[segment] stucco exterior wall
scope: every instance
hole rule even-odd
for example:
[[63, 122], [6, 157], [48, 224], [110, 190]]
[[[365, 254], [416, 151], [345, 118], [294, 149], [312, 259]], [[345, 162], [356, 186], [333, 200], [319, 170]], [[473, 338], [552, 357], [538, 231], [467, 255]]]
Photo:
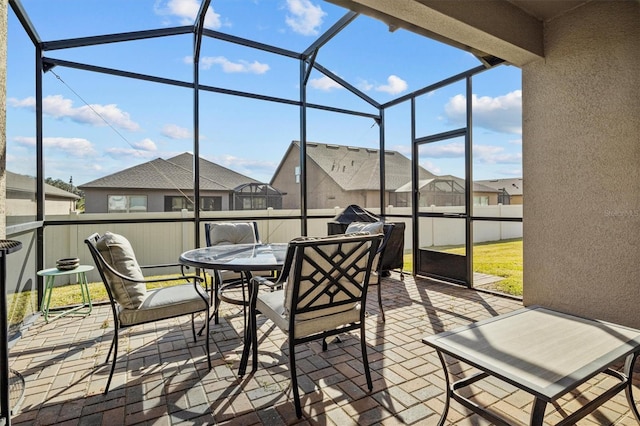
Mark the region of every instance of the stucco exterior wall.
[[[343, 208], [351, 204], [357, 204], [363, 207], [379, 207], [379, 196], [377, 191], [345, 191], [323, 170], [314, 162], [310, 160], [307, 164], [307, 209], [321, 209], [339, 207]], [[300, 208], [300, 186], [295, 180], [295, 170], [299, 163], [299, 149], [295, 145], [287, 154], [277, 174], [272, 181], [270, 185], [287, 194], [283, 196], [283, 209], [293, 209]]]
[[527, 183], [524, 216], [524, 305], [540, 304], [563, 311], [640, 327], [640, 130], [640, 2], [592, 2], [545, 24], [545, 58], [523, 66], [523, 168]]

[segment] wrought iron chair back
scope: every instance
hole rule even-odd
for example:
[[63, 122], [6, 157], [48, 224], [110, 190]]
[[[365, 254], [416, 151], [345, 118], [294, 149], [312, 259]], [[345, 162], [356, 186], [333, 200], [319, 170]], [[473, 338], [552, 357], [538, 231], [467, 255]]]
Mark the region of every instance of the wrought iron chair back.
[[[272, 282], [260, 277], [252, 279], [250, 290], [250, 317], [251, 343], [245, 344], [238, 374], [244, 375], [248, 361], [250, 348], [253, 348], [252, 359], [252, 371], [257, 370], [257, 323], [256, 316], [259, 312], [271, 320], [288, 335], [290, 369], [296, 414], [301, 417], [302, 413], [297, 382], [295, 346], [309, 341], [322, 339], [323, 350], [327, 349], [326, 338], [359, 329], [362, 357], [368, 389], [372, 390], [372, 382], [368, 362], [365, 338], [365, 309], [368, 285], [374, 258], [382, 239], [383, 234], [353, 233], [320, 238], [301, 238], [292, 240], [289, 245], [282, 273], [278, 282]], [[271, 292], [259, 292], [260, 283], [275, 288], [284, 284], [284, 288]]]

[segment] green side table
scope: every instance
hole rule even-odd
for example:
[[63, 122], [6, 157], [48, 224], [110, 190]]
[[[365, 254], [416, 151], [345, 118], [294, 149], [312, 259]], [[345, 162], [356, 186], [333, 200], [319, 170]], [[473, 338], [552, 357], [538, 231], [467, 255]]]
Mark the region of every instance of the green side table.
[[[63, 316], [71, 314], [76, 314], [87, 315], [91, 313], [92, 307], [90, 296], [87, 283], [86, 272], [93, 270], [95, 267], [88, 265], [80, 265], [76, 268], [71, 270], [60, 270], [56, 268], [51, 268], [43, 270], [37, 272], [38, 275], [45, 277], [45, 281], [44, 292], [41, 309], [43, 313], [44, 318], [47, 323]], [[57, 315], [51, 318], [49, 316], [51, 295], [54, 287], [54, 283], [56, 276], [76, 274], [77, 279], [82, 295], [82, 303], [69, 309], [61, 310], [56, 308]]]

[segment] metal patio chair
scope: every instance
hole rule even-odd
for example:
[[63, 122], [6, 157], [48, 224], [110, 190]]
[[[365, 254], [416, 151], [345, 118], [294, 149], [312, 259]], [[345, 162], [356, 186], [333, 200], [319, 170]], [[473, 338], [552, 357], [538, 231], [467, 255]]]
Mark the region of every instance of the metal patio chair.
[[[209, 370], [212, 368], [209, 343], [209, 297], [200, 284], [202, 278], [198, 276], [181, 274], [177, 277], [156, 279], [145, 279], [141, 269], [150, 268], [178, 267], [181, 265], [161, 265], [139, 266], [129, 241], [121, 235], [106, 232], [103, 237], [95, 233], [84, 240], [92, 256], [106, 289], [111, 305], [114, 324], [114, 336], [105, 363], [108, 363], [113, 351], [113, 358], [110, 373], [104, 392], [107, 395], [111, 383], [118, 355], [118, 342], [119, 330], [133, 326], [191, 314], [192, 318], [192, 327], [194, 342], [196, 341], [195, 314], [201, 312], [205, 313], [206, 341], [206, 351]], [[146, 284], [155, 282], [183, 282], [180, 284], [147, 291]]]
[[[251, 343], [245, 342], [239, 370], [240, 377], [245, 374], [250, 348], [252, 348], [252, 371], [257, 370], [257, 313], [264, 315], [288, 335], [289, 363], [296, 413], [300, 419], [302, 413], [297, 382], [295, 346], [322, 338], [323, 352], [327, 349], [326, 338], [359, 329], [362, 357], [368, 389], [372, 391], [372, 382], [368, 362], [365, 338], [365, 309], [368, 285], [375, 254], [382, 239], [382, 234], [357, 233], [348, 235], [335, 235], [328, 237], [295, 239], [290, 242], [280, 280], [274, 283], [262, 277], [252, 278], [250, 290], [250, 318]], [[259, 292], [260, 283], [273, 287], [284, 284], [284, 288], [269, 292]]]

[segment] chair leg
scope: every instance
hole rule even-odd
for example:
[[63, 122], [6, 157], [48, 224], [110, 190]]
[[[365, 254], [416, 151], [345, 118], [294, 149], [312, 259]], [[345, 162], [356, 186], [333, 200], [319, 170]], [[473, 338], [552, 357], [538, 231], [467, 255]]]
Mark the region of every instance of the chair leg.
[[195, 314], [192, 313], [192, 331], [194, 342], [194, 344], [197, 340], [195, 326]]
[[108, 362], [110, 356], [113, 349], [113, 354], [114, 352], [112, 363], [108, 380], [104, 392], [104, 396], [108, 393], [110, 385], [115, 369], [117, 357], [118, 347], [118, 330], [116, 325], [114, 332], [114, 337], [112, 341], [111, 347], [107, 356], [107, 359], [105, 363]]
[[212, 273], [217, 274], [211, 278], [214, 282], [212, 284], [212, 290], [213, 294], [212, 300], [214, 300], [214, 324], [219, 324], [219, 307], [220, 303], [219, 294], [218, 292], [220, 283], [218, 282], [221, 281], [222, 277], [218, 275], [219, 271], [215, 270]]
[[372, 382], [368, 360], [365, 333], [365, 324], [362, 320], [360, 330], [362, 359], [366, 378], [369, 391], [371, 391], [373, 387]]
[[294, 399], [295, 408], [297, 417], [300, 418], [302, 417], [302, 413], [299, 393], [298, 388], [296, 369], [295, 354], [295, 345], [293, 341], [291, 335], [289, 338], [289, 359], [290, 369], [291, 383]]
[[205, 321], [206, 333], [205, 337], [206, 341], [206, 350], [209, 372], [212, 368], [212, 365], [210, 355], [210, 325], [209, 310], [207, 306], [207, 310], [205, 312]]
[[383, 308], [382, 302], [381, 285], [382, 285], [381, 280], [381, 272], [383, 271], [378, 271], [377, 278], [377, 283], [378, 303], [383, 324], [386, 320]]
[[257, 295], [255, 292], [251, 282], [249, 282], [249, 298], [250, 300], [244, 336], [244, 344], [239, 369], [239, 375], [240, 377], [244, 376], [248, 362], [249, 352], [251, 349], [252, 353], [252, 370], [254, 373], [257, 369], [258, 358], [257, 323], [257, 311], [255, 307]]

